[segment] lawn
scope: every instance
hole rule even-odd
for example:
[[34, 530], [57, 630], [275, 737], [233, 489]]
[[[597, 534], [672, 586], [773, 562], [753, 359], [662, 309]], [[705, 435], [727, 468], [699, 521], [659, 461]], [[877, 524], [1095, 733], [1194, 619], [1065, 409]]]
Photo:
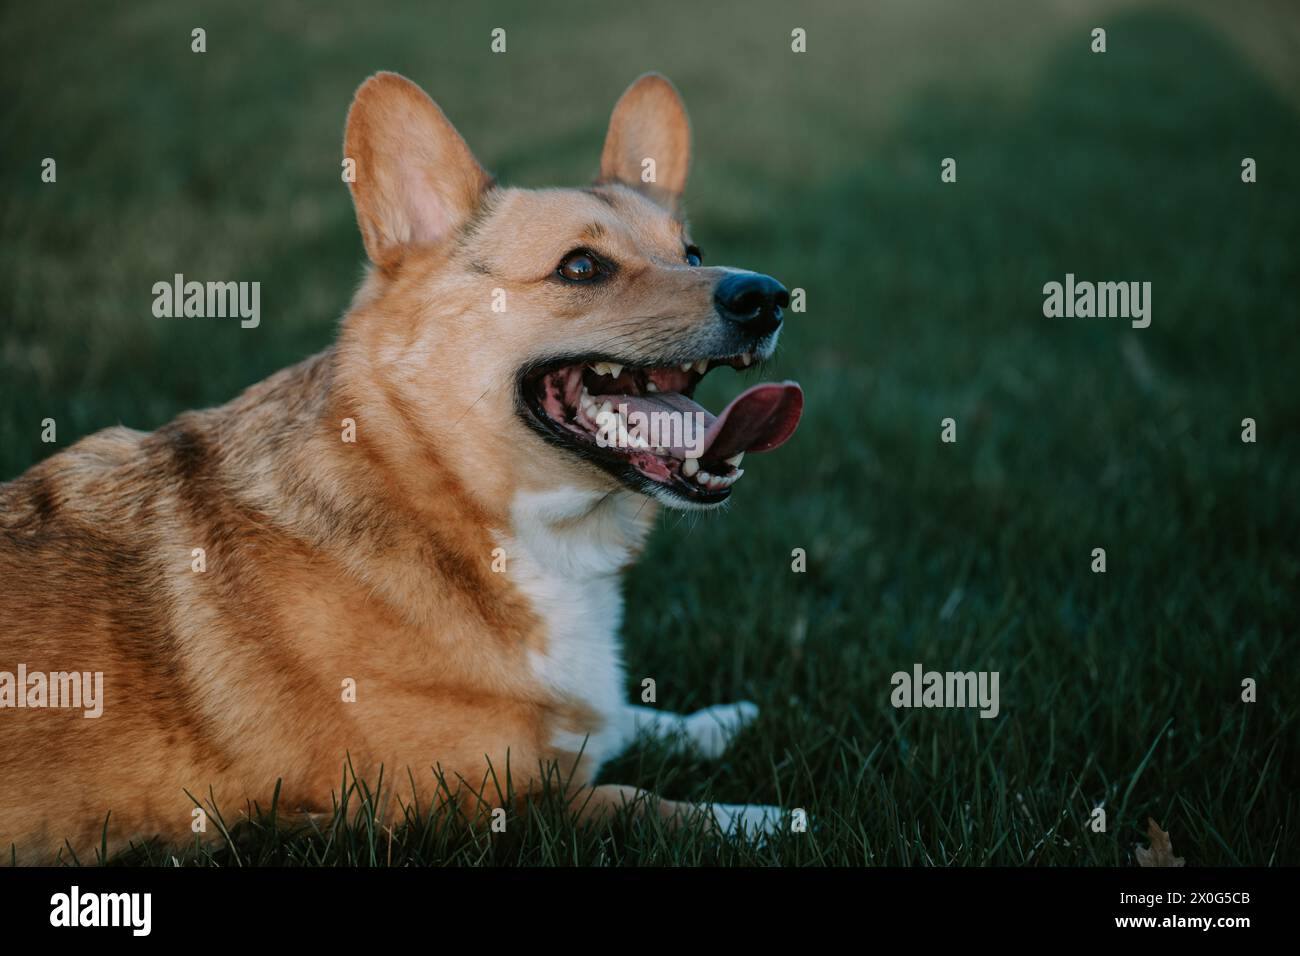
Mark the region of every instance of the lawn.
[[[648, 827], [577, 833], [553, 804], [495, 836], [419, 821], [388, 834], [369, 826], [361, 792], [323, 833], [253, 825], [215, 849], [143, 847], [127, 861], [202, 863], [1128, 865], [1154, 817], [1190, 866], [1300, 863], [1300, 599], [1300, 274], [1299, 81], [1277, 50], [1300, 32], [1300, 13], [1276, 3], [1249, 4], [1229, 23], [1211, 4], [819, 3], [793, 13], [766, 2], [734, 10], [670, 0], [645, 6], [390, 3], [381, 15], [344, 3], [5, 6], [0, 37], [6, 103], [0, 121], [0, 480], [107, 425], [155, 428], [186, 408], [213, 404], [329, 343], [365, 259], [338, 164], [349, 95], [370, 71], [394, 68], [424, 85], [501, 180], [518, 185], [581, 184], [593, 175], [610, 106], [636, 73], [658, 68], [678, 83], [693, 117], [696, 156], [686, 202], [707, 259], [766, 271], [807, 292], [807, 312], [791, 315], [772, 377], [799, 379], [809, 402], [799, 433], [785, 449], [756, 460], [725, 513], [664, 516], [626, 590], [629, 694], [654, 677], [662, 707], [683, 711], [732, 698], [756, 700], [763, 715], [721, 762], [700, 764], [647, 743], [607, 766], [601, 780], [650, 787], [669, 797], [804, 807], [815, 826], [755, 846]], [[262, 282], [262, 324], [153, 318], [151, 285], [176, 273]], [[925, 668], [1000, 672], [1001, 714], [890, 706], [891, 674]], [[1065, 278], [1152, 282], [1152, 323], [1043, 317], [1042, 285]], [[705, 405], [724, 405], [737, 383], [724, 374], [706, 382]], [[489, 30], [507, 29], [507, 53], [489, 52]], [[1107, 28], [1107, 53], [1089, 51], [1092, 27]], [[790, 52], [792, 28], [807, 30], [808, 53]], [[57, 158], [57, 183], [41, 183], [42, 158]], [[207, 29], [207, 53], [190, 52], [192, 28]], [[44, 418], [57, 420], [58, 446], [41, 443]], [[957, 159], [957, 182], [940, 182], [942, 158]], [[1241, 182], [1242, 157], [1257, 160], [1258, 182]], [[1092, 573], [1092, 549], [1106, 549], [1107, 572]], [[1096, 806], [1108, 814], [1105, 833], [1088, 827]], [[940, 441], [942, 419], [954, 419], [957, 442]], [[1242, 679], [1258, 682], [1257, 701], [1242, 702]], [[1246, 417], [1257, 422], [1257, 442], [1240, 440]]]

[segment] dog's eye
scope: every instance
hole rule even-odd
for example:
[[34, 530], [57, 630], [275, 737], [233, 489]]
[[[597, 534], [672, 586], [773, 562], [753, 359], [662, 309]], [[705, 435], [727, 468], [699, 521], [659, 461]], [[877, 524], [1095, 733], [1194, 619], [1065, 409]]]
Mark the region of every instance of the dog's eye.
[[592, 254], [584, 250], [575, 250], [566, 255], [557, 268], [557, 272], [563, 277], [571, 281], [580, 282], [588, 281], [595, 278], [601, 274], [600, 264]]
[[702, 252], [697, 246], [691, 245], [686, 248], [685, 257], [687, 264], [693, 267], [699, 267], [702, 263]]

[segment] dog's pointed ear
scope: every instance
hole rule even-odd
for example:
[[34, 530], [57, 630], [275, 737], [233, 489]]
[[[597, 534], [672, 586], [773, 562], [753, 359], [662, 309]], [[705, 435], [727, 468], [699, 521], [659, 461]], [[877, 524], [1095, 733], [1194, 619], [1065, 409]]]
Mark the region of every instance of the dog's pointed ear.
[[355, 95], [346, 122], [344, 169], [351, 167], [350, 189], [367, 254], [376, 265], [384, 266], [400, 258], [406, 247], [437, 243], [451, 235], [474, 211], [493, 181], [442, 111], [415, 83], [395, 73], [379, 72], [365, 81]]
[[656, 73], [646, 73], [633, 82], [618, 101], [613, 111], [601, 158], [600, 181], [617, 181], [641, 191], [669, 209], [675, 209], [684, 191], [690, 159], [690, 125], [684, 105], [676, 89], [666, 77]]

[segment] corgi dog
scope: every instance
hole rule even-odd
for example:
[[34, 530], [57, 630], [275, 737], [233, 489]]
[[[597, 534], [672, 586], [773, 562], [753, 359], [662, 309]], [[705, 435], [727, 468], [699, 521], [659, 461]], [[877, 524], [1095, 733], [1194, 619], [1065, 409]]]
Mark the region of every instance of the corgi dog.
[[[398, 780], [423, 807], [441, 799], [433, 768], [486, 806], [497, 798], [485, 784], [508, 773], [521, 800], [538, 790], [545, 767], [560, 767], [574, 816], [597, 823], [619, 810], [749, 834], [784, 826], [780, 809], [755, 805], [691, 805], [592, 780], [602, 763], [643, 733], [716, 757], [757, 709], [745, 701], [683, 715], [629, 704], [620, 645], [621, 576], [641, 550], [658, 508], [715, 509], [735, 493], [744, 454], [775, 449], [795, 431], [804, 399], [796, 382], [754, 384], [715, 415], [691, 399], [699, 380], [718, 366], [754, 367], [774, 353], [788, 292], [768, 275], [703, 264], [680, 206], [690, 158], [689, 120], [676, 90], [662, 75], [641, 76], [616, 103], [592, 186], [533, 190], [498, 186], [436, 104], [410, 80], [382, 72], [359, 87], [346, 119], [345, 167], [369, 266], [332, 347], [257, 384], [221, 407], [185, 413], [152, 433], [109, 427], [48, 458], [0, 489], [0, 849], [23, 863], [146, 839], [192, 839], [197, 801], [223, 808], [278, 805], [293, 812], [329, 814], [345, 765], [363, 780]], [[658, 416], [668, 425], [655, 440], [636, 420]]]

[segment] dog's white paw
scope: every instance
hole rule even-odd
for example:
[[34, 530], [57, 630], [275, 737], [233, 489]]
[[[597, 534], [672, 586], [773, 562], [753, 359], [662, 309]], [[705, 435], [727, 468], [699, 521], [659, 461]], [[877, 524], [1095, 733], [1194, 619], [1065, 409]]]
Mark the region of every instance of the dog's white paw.
[[714, 705], [697, 711], [684, 718], [684, 729], [691, 746], [702, 756], [708, 759], [714, 759], [722, 755], [736, 735], [746, 726], [757, 718], [760, 709], [752, 702], [742, 701], [734, 703]]
[[710, 807], [714, 821], [719, 830], [728, 836], [743, 836], [762, 844], [767, 836], [779, 832], [785, 827], [788, 813], [778, 806], [742, 804], [715, 804]]

